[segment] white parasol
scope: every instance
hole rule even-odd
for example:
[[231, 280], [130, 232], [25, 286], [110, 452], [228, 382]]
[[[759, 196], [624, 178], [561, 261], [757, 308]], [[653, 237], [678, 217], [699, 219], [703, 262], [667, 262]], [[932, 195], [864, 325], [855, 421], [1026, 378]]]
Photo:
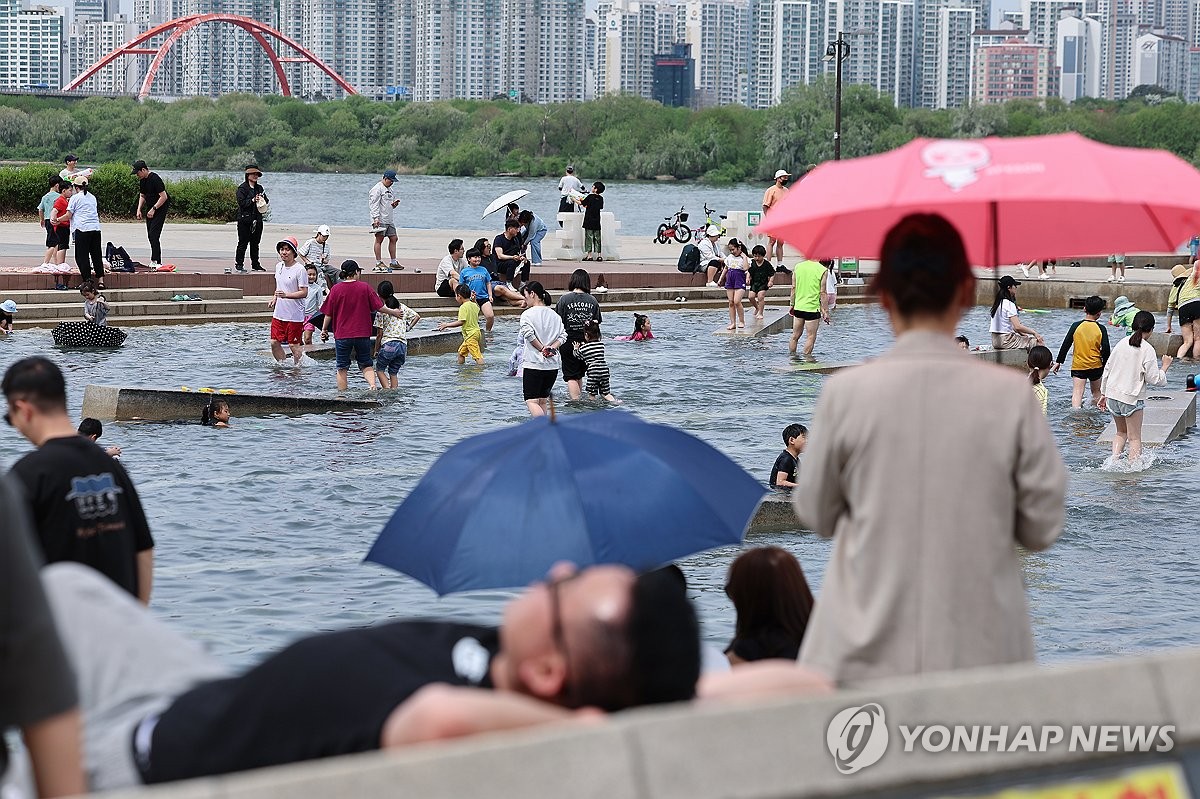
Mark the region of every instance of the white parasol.
[[529, 194], [529, 191], [521, 189], [508, 192], [494, 199], [484, 210], [481, 219], [505, 207], [509, 204], [523, 198]]

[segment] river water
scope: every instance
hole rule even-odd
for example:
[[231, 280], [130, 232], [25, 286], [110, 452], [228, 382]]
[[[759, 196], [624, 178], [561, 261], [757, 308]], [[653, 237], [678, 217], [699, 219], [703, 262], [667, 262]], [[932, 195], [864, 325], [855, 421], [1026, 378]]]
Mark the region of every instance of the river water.
[[[109, 424], [101, 441], [125, 447], [124, 463], [140, 491], [158, 545], [154, 610], [234, 664], [251, 662], [299, 635], [398, 617], [436, 616], [496, 622], [507, 592], [482, 592], [441, 598], [414, 580], [361, 560], [395, 507], [442, 451], [465, 436], [526, 419], [518, 382], [505, 374], [517, 320], [501, 317], [485, 368], [457, 368], [453, 355], [412, 357], [401, 371], [402, 389], [377, 412], [236, 419], [226, 432], [182, 424]], [[1200, 638], [1200, 581], [1191, 502], [1198, 448], [1195, 435], [1165, 447], [1150, 470], [1133, 476], [1100, 470], [1108, 448], [1094, 443], [1107, 418], [1096, 411], [1071, 412], [1069, 376], [1050, 377], [1050, 421], [1071, 474], [1064, 535], [1050, 551], [1023, 556], [1039, 658], [1045, 661], [1100, 657], [1196, 643]], [[809, 422], [823, 378], [788, 370], [786, 335], [737, 342], [710, 334], [725, 323], [719, 310], [654, 313], [654, 342], [609, 344], [614, 391], [627, 408], [652, 421], [675, 424], [708, 441], [763, 479], [781, 446], [780, 432], [789, 422]], [[86, 383], [163, 387], [207, 387], [283, 393], [331, 392], [335, 381], [330, 361], [298, 371], [276, 369], [259, 353], [266, 345], [266, 325], [212, 325], [200, 327], [134, 328], [124, 349], [109, 353], [55, 351], [47, 331], [21, 331], [0, 344], [4, 364], [24, 355], [48, 352], [67, 372], [72, 412], [77, 414]], [[735, 617], [722, 589], [735, 547], [694, 556], [683, 563], [709, 641], [723, 646], [731, 634]], [[835, 362], [877, 353], [891, 342], [882, 312], [876, 306], [838, 308], [833, 327], [822, 330], [816, 355]], [[749, 544], [777, 543], [797, 554], [817, 596], [831, 544], [810, 534], [783, 533], [750, 537]], [[1077, 314], [1057, 311], [1027, 319], [1055, 345]], [[6, 468], [30, 447], [12, 428], [0, 428], [0, 467]], [[962, 327], [972, 338], [985, 339], [986, 309], [975, 308]], [[630, 332], [631, 314], [607, 314], [606, 335]], [[1181, 387], [1186, 368], [1171, 374], [1171, 387]], [[589, 412], [594, 406], [567, 407], [562, 412]], [[469, 481], [461, 497], [471, 502]]]
[[[519, 203], [553, 225], [559, 205], [558, 178], [451, 177], [447, 176], [400, 175], [393, 189], [402, 200], [396, 212], [397, 227], [432, 229], [471, 227], [491, 200], [512, 190], [525, 189], [531, 194]], [[767, 186], [740, 185], [715, 187], [697, 183], [605, 181], [605, 210], [613, 212], [622, 225], [621, 234], [654, 236], [660, 223], [685, 205], [689, 214], [688, 224], [695, 227], [703, 222], [705, 202], [719, 215], [733, 210], [761, 211], [762, 196]], [[310, 173], [266, 173], [261, 182], [272, 202], [272, 222], [290, 224], [370, 225], [367, 201], [369, 190], [379, 179], [378, 175]], [[228, 177], [241, 182], [242, 177], [236, 173], [159, 170], [162, 176], [169, 179], [203, 176]], [[492, 225], [500, 220], [498, 211]]]

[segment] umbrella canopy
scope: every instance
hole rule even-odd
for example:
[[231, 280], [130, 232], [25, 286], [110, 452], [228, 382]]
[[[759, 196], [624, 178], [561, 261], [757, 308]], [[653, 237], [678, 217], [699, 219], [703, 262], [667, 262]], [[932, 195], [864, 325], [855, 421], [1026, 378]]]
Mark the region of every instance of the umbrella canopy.
[[886, 232], [904, 216], [914, 213], [939, 213], [960, 231], [972, 264], [993, 266], [1046, 258], [1133, 252], [1173, 252], [1200, 230], [1200, 171], [1166, 151], [1109, 146], [1069, 133], [1047, 136], [969, 140], [917, 140], [886, 154], [823, 164], [807, 176], [768, 212], [756, 231], [780, 238], [814, 259], [847, 256], [878, 258]]
[[554, 563], [567, 560], [581, 567], [604, 563], [647, 569], [711, 548], [739, 543], [766, 489], [720, 451], [679, 429], [645, 422], [627, 411], [610, 410], [559, 418], [553, 422], [545, 417], [466, 439], [444, 453], [394, 513], [365, 559], [406, 573], [443, 594], [474, 589], [524, 586], [543, 577]]
[[514, 202], [523, 198], [529, 194], [529, 191], [521, 189], [508, 192], [496, 198], [488, 204], [480, 218], [484, 218], [498, 210], [505, 207], [510, 203]]

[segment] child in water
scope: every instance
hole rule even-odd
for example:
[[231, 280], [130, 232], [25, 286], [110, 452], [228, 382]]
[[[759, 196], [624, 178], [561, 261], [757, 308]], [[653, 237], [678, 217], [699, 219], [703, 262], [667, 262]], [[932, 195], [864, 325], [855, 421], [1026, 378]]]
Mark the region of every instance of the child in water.
[[106, 325], [106, 321], [109, 310], [109, 305], [93, 281], [85, 279], [78, 288], [85, 300], [84, 307], [84, 316], [86, 320], [101, 326]]
[[1114, 302], [1114, 308], [1109, 321], [1109, 325], [1121, 327], [1121, 338], [1129, 336], [1132, 328], [1132, 322], [1140, 311], [1126, 295], [1120, 295]]
[[323, 324], [323, 315], [319, 312], [328, 293], [328, 285], [323, 274], [316, 264], [307, 264], [306, 269], [309, 282], [309, 292], [304, 301], [303, 345], [311, 345], [314, 331]]
[[635, 321], [632, 335], [626, 336], [618, 336], [613, 339], [617, 341], [639, 341], [650, 340], [654, 338], [651, 327], [650, 321], [647, 315], [635, 313]]
[[374, 324], [377, 331], [374, 347], [375, 367], [381, 386], [388, 389], [398, 389], [398, 372], [405, 362], [407, 355], [407, 334], [421, 319], [419, 314], [396, 299], [393, 284], [386, 280], [379, 283], [377, 293], [387, 308], [401, 311], [403, 318], [394, 317], [381, 311], [376, 313]]
[[1039, 401], [1044, 415], [1048, 415], [1048, 390], [1043, 381], [1049, 373], [1052, 365], [1052, 355], [1049, 349], [1044, 346], [1038, 345], [1030, 348], [1027, 359], [1027, 365], [1030, 370], [1029, 377], [1035, 395]]
[[472, 299], [472, 290], [468, 284], [463, 282], [455, 290], [455, 298], [459, 305], [457, 320], [452, 322], [442, 322], [437, 326], [439, 331], [456, 327], [460, 328], [463, 339], [458, 352], [457, 361], [460, 365], [465, 363], [466, 358], [469, 354], [477, 365], [483, 365], [484, 361], [482, 350], [482, 335], [478, 323], [480, 306]]
[[773, 464], [769, 481], [769, 486], [777, 488], [791, 488], [796, 486], [798, 463], [798, 459], [805, 447], [808, 430], [803, 424], [790, 424], [782, 432], [782, 437], [786, 447]]
[[217, 428], [230, 428], [229, 422], [231, 417], [231, 413], [229, 404], [226, 400], [220, 399], [214, 399], [202, 410], [202, 425]]
[[[86, 417], [82, 419], [77, 432], [82, 436], [96, 443], [103, 433], [103, 426], [99, 419], [90, 417]], [[119, 459], [122, 452], [121, 446], [108, 446], [104, 448], [106, 454], [115, 459]]]
[[17, 303], [9, 298], [0, 304], [0, 336], [6, 336], [13, 331], [13, 314], [17, 313]]
[[584, 343], [576, 345], [574, 354], [585, 363], [587, 379], [586, 390], [590, 397], [601, 397], [611, 403], [619, 402], [610, 391], [610, 370], [606, 361], [599, 323], [593, 320], [587, 323], [584, 330]]
[[749, 266], [749, 260], [746, 255], [745, 245], [734, 237], [727, 244], [729, 252], [725, 259], [724, 282], [728, 300], [729, 320], [728, 330], [745, 328], [744, 310], [742, 301], [744, 297]]
[[955, 337], [956, 343], [960, 349], [970, 351], [970, 345], [968, 337], [964, 335], [959, 335]]
[[749, 286], [748, 297], [751, 305], [754, 310], [754, 318], [763, 320], [765, 313], [765, 304], [767, 293], [772, 286], [775, 270], [772, 264], [766, 260], [766, 249], [761, 245], [756, 245], [751, 252], [752, 257], [749, 269]]

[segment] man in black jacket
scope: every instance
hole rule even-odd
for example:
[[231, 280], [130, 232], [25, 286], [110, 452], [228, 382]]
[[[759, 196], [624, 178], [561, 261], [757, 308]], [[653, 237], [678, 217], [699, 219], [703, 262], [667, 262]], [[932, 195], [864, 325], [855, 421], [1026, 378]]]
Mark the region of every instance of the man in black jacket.
[[263, 216], [258, 204], [260, 195], [264, 201], [268, 199], [263, 188], [258, 182], [263, 173], [255, 164], [245, 166], [245, 181], [237, 188], [238, 215], [237, 219], [238, 241], [235, 257], [235, 267], [238, 272], [245, 272], [244, 263], [247, 244], [249, 245], [251, 262], [253, 271], [265, 271], [259, 260], [259, 248], [263, 227]]

